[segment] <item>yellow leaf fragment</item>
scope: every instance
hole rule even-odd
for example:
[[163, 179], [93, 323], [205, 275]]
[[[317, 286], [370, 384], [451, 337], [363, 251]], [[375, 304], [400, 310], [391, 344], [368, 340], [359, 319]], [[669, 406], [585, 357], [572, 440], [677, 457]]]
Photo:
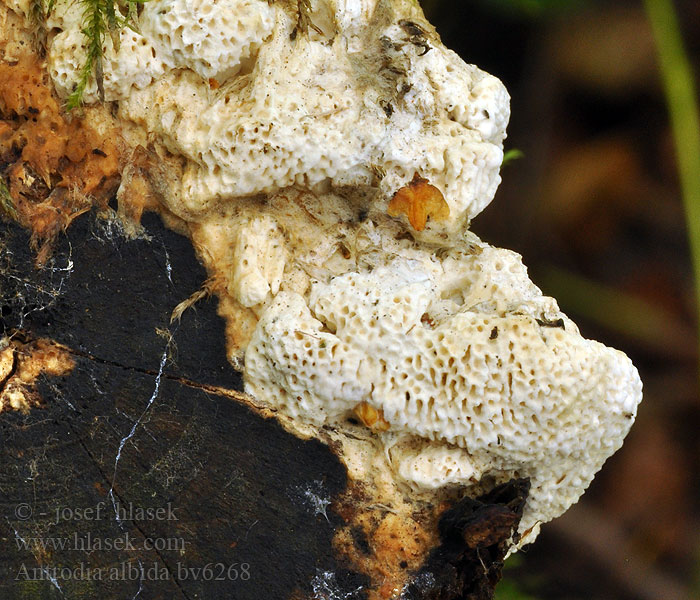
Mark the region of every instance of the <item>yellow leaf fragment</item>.
[[388, 206], [388, 215], [394, 217], [405, 214], [413, 228], [417, 231], [424, 231], [428, 218], [438, 221], [443, 221], [449, 217], [450, 211], [441, 191], [416, 173], [409, 184], [399, 189], [394, 195]]
[[353, 409], [355, 414], [365, 426], [374, 431], [381, 432], [389, 430], [390, 424], [384, 419], [383, 410], [381, 409], [377, 410], [366, 402], [362, 402]]

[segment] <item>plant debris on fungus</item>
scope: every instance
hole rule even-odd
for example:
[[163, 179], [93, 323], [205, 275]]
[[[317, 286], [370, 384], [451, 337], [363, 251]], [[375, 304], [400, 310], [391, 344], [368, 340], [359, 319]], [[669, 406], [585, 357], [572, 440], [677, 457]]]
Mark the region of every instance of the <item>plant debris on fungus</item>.
[[432, 185], [416, 173], [410, 183], [397, 191], [390, 202], [387, 211], [390, 216], [395, 217], [403, 214], [407, 215], [410, 225], [417, 231], [423, 231], [429, 218], [439, 222], [449, 218], [449, 207], [439, 189]]

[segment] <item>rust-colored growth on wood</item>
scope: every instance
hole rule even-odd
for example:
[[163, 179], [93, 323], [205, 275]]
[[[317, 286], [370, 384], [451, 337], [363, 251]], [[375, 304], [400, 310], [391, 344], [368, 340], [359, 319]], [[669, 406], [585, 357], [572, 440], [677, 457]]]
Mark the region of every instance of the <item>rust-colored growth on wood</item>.
[[11, 339], [0, 352], [0, 413], [6, 410], [14, 409], [27, 413], [32, 406], [40, 405], [41, 401], [35, 383], [39, 375], [62, 376], [70, 372], [74, 367], [75, 362], [66, 348], [50, 340], [44, 339], [39, 339], [25, 342]]
[[74, 219], [90, 208], [93, 201], [106, 201], [119, 182], [120, 153], [118, 145], [119, 136], [116, 131], [97, 132], [80, 117], [69, 118], [63, 111], [48, 82], [48, 76], [36, 57], [26, 57], [15, 63], [0, 62], [0, 175], [6, 180], [17, 220], [32, 231], [34, 245], [43, 245], [38, 260], [46, 258], [50, 241]]
[[399, 189], [394, 195], [388, 206], [388, 214], [393, 217], [405, 214], [413, 228], [417, 231], [424, 231], [428, 218], [437, 221], [443, 221], [449, 217], [450, 211], [441, 191], [416, 173], [409, 184]]
[[437, 523], [438, 515], [435, 509], [409, 515], [391, 512], [378, 504], [350, 507], [351, 505], [339, 507], [349, 521], [347, 526], [337, 532], [334, 541], [335, 549], [356, 569], [370, 578], [370, 583], [367, 589], [367, 600], [396, 600], [402, 597], [402, 592], [425, 561], [431, 549], [438, 545]]
[[378, 410], [366, 402], [362, 402], [353, 409], [355, 414], [365, 426], [374, 431], [381, 432], [387, 431], [390, 427], [390, 424], [384, 418], [383, 409]]
[[118, 214], [126, 229], [131, 228], [131, 233], [135, 233], [140, 225], [143, 213], [147, 211], [157, 211], [159, 207], [156, 191], [148, 177], [150, 171], [155, 171], [154, 167], [157, 163], [157, 159], [142, 146], [138, 145], [125, 155], [123, 168], [121, 172], [121, 183], [117, 192]]

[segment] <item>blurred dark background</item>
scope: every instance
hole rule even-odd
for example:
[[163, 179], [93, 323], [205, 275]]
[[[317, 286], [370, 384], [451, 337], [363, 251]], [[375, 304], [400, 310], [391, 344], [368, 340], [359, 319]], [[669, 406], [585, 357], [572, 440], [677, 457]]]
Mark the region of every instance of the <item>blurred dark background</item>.
[[[472, 223], [472, 229], [487, 242], [521, 252], [535, 282], [578, 323], [583, 334], [625, 351], [639, 368], [644, 385], [644, 398], [636, 422], [622, 449], [607, 463], [580, 502], [555, 522], [545, 525], [537, 544], [509, 559], [497, 599], [618, 600], [700, 599], [700, 397], [693, 278], [672, 135], [656, 59], [656, 47], [642, 2], [575, 0], [420, 0], [427, 17], [435, 25], [445, 45], [505, 82], [513, 100], [506, 149], [519, 149], [525, 156], [507, 164], [502, 171], [503, 182], [493, 203]], [[688, 0], [674, 2], [696, 78], [700, 70], [700, 1]]]

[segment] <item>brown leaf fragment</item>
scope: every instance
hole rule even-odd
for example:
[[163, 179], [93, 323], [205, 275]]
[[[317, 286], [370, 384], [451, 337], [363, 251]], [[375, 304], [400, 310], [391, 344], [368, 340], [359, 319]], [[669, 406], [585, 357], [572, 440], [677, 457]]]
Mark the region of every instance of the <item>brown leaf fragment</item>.
[[417, 231], [424, 231], [428, 218], [437, 221], [443, 221], [449, 217], [450, 212], [449, 207], [441, 191], [416, 173], [409, 184], [399, 189], [394, 195], [388, 206], [387, 213], [393, 217], [405, 214], [413, 228]]
[[487, 547], [498, 543], [504, 539], [508, 538], [512, 530], [519, 520], [518, 515], [507, 507], [498, 505], [487, 506], [466, 523], [463, 533], [463, 539], [469, 548]]
[[366, 402], [362, 402], [355, 407], [354, 412], [365, 426], [374, 431], [381, 432], [386, 431], [390, 428], [390, 424], [385, 420], [382, 408], [378, 410]]

